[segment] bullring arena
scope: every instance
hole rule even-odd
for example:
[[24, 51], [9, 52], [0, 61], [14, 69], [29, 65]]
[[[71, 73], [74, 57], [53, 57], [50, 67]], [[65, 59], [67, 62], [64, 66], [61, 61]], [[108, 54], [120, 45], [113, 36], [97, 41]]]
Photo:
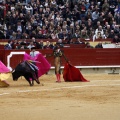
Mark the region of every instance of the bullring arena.
[[41, 84], [39, 86], [36, 82], [33, 87], [30, 87], [27, 81], [22, 77], [17, 81], [13, 81], [11, 77], [7, 80], [10, 84], [10, 85], [11, 86], [7, 87], [0, 88], [0, 116], [1, 120], [35, 120], [74, 120], [109, 120], [119, 120], [120, 118], [120, 113], [119, 115], [120, 107], [120, 75], [118, 74], [94, 73], [88, 74], [83, 72], [84, 77], [91, 82], [64, 82], [63, 77], [61, 83], [55, 83], [56, 79], [54, 74], [52, 73], [46, 74], [48, 75], [43, 75], [40, 79]]
[[[51, 65], [50, 71], [39, 78], [40, 80], [40, 84], [35, 83], [34, 86], [30, 86], [26, 80], [21, 76], [18, 81], [13, 81], [12, 75], [7, 79], [1, 79], [4, 71], [2, 66], [0, 64], [0, 120], [120, 120], [120, 56], [120, 0], [0, 0], [0, 62], [4, 63], [11, 72], [17, 65], [23, 61], [23, 55], [30, 52], [34, 46], [39, 52], [43, 54]], [[58, 83], [56, 81], [55, 73], [53, 72], [54, 68], [54, 58], [50, 56], [55, 48], [56, 44], [60, 46], [62, 51], [67, 59], [65, 60], [61, 57], [61, 66], [64, 67], [64, 63], [69, 61], [74, 67], [79, 68], [83, 76], [90, 82], [65, 82], [62, 77], [62, 82]], [[6, 84], [5, 80], [11, 85], [7, 87], [2, 87]], [[74, 75], [76, 77], [77, 75], [72, 72], [70, 76]], [[56, 73], [58, 80], [60, 75]], [[18, 73], [24, 72], [22, 71]]]

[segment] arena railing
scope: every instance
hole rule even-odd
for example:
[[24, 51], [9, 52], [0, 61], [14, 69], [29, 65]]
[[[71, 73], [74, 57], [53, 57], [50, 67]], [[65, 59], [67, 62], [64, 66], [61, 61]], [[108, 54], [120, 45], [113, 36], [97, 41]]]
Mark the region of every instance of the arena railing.
[[[112, 68], [116, 67], [116, 68], [120, 67], [120, 48], [115, 48], [117, 49], [112, 48], [98, 49], [90, 49], [92, 48], [84, 49], [73, 49], [75, 48], [67, 49], [64, 48], [62, 49], [64, 53], [72, 65], [77, 67], [78, 68]], [[12, 68], [12, 69], [15, 68], [16, 65], [22, 61], [23, 61], [23, 56], [25, 52], [29, 54], [30, 50], [2, 50], [1, 48], [0, 53], [0, 60], [6, 65]], [[45, 49], [46, 50], [40, 50], [39, 48], [38, 52], [39, 50], [42, 54], [47, 56], [46, 59], [50, 62], [51, 66], [51, 69], [54, 69], [54, 57], [49, 57], [49, 55], [51, 55], [53, 51]], [[66, 62], [64, 58], [64, 57], [61, 58], [61, 62], [62, 68], [63, 68]]]

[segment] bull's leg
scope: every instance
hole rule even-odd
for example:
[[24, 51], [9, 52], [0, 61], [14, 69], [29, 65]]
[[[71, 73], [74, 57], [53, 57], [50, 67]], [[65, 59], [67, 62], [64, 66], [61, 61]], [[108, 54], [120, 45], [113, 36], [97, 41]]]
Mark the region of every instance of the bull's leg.
[[31, 77], [29, 80], [30, 87], [31, 86], [35, 85], [34, 84], [34, 81]]
[[24, 76], [25, 78], [28, 82], [30, 86], [33, 86], [32, 80], [33, 82], [32, 78], [31, 78], [28, 76]]
[[39, 84], [40, 84], [40, 82], [38, 78], [38, 75], [34, 73], [33, 75], [33, 79]]
[[39, 79], [35, 79], [35, 80], [39, 85], [40, 83]]
[[34, 80], [32, 80], [32, 86], [34, 86]]
[[27, 80], [30, 86], [33, 86], [30, 80]]

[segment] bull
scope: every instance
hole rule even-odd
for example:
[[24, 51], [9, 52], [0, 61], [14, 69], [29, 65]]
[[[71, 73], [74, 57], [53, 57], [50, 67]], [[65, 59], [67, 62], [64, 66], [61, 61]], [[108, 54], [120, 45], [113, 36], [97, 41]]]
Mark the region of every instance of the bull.
[[38, 78], [38, 71], [37, 66], [36, 66], [33, 64], [27, 61], [22, 61], [24, 62], [19, 63], [16, 67], [12, 72], [12, 76], [14, 81], [17, 81], [20, 76], [24, 76], [24, 77], [28, 82], [30, 86], [33, 86], [34, 85], [34, 81], [36, 81], [39, 85], [40, 83], [40, 82]]

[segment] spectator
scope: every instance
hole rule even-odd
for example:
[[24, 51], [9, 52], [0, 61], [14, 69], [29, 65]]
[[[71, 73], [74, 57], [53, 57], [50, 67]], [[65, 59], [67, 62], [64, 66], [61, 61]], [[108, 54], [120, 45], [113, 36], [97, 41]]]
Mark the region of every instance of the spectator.
[[107, 31], [109, 30], [105, 30], [104, 34], [105, 32], [105, 38], [108, 38], [110, 32]]
[[53, 31], [50, 36], [50, 38], [54, 40], [55, 39], [57, 39], [57, 35], [56, 31]]
[[36, 39], [35, 37], [31, 37], [33, 38], [31, 40], [36, 47], [36, 49], [39, 49], [39, 44]]
[[86, 43], [86, 48], [94, 48], [92, 45], [91, 46], [89, 42]]
[[48, 32], [46, 28], [46, 26], [43, 26], [41, 30], [40, 30], [42, 34], [44, 39], [47, 39], [48, 37]]
[[86, 43], [80, 40], [81, 39], [76, 39], [74, 42], [74, 44], [84, 44]]
[[114, 32], [114, 30], [111, 30], [108, 36], [108, 38], [112, 38], [113, 39], [115, 35]]
[[48, 41], [47, 40], [45, 46], [44, 44], [44, 49], [50, 49], [50, 42]]
[[31, 48], [36, 46], [34, 44], [32, 40], [27, 47], [28, 49], [32, 49]]
[[42, 39], [39, 43], [39, 49], [44, 49], [44, 44]]
[[32, 32], [32, 27], [33, 26], [29, 25], [27, 26], [26, 27], [26, 34], [30, 35], [29, 36], [29, 39]]
[[9, 27], [8, 25], [8, 29], [6, 31], [6, 35], [9, 36], [10, 39], [14, 31], [13, 30], [10, 25]]
[[85, 16], [85, 20], [91, 19], [92, 15], [92, 13], [90, 9], [89, 8], [86, 12]]
[[95, 31], [95, 35], [93, 37], [93, 41], [96, 39], [102, 38], [103, 40], [105, 37], [105, 36], [104, 32], [102, 28], [102, 26], [99, 26]]
[[109, 9], [109, 2], [108, 4], [107, 0], [105, 0], [103, 5], [102, 6], [102, 11], [108, 11]]
[[113, 39], [112, 42], [113, 43], [119, 43], [120, 41], [120, 39], [117, 34], [116, 34]]
[[107, 24], [106, 29], [108, 32], [109, 34], [111, 30], [110, 25], [109, 24], [108, 26]]
[[13, 32], [11, 36], [10, 37], [11, 41], [12, 40], [18, 39], [16, 37], [16, 32]]
[[80, 14], [81, 12], [80, 17], [81, 19], [85, 17], [86, 8], [85, 3], [83, 0], [80, 6]]
[[53, 41], [52, 43], [51, 41], [49, 46], [51, 50], [52, 48], [53, 50], [54, 46]]
[[119, 25], [115, 25], [114, 29], [114, 33], [117, 34], [118, 34], [120, 30]]
[[120, 25], [120, 13], [116, 13], [115, 15], [115, 19], [116, 23]]
[[19, 29], [16, 34], [16, 39], [22, 39], [22, 35]]
[[22, 33], [24, 30], [24, 29], [20, 21], [18, 21], [16, 27], [15, 25], [15, 30], [16, 32], [19, 31]]
[[6, 31], [3, 32], [4, 36], [0, 38], [4, 39], [9, 39], [10, 38], [7, 33]]
[[81, 38], [80, 33], [77, 29], [75, 33], [73, 36], [73, 38], [79, 39], [80, 41], [80, 36]]
[[72, 40], [73, 37], [70, 31], [68, 31], [66, 40], [68, 41], [65, 43], [69, 44], [73, 41]]
[[64, 45], [61, 39], [59, 39], [56, 44], [59, 46], [60, 46], [60, 48], [64, 47]]
[[12, 45], [13, 43], [11, 39], [10, 41], [9, 39], [8, 44], [7, 44], [3, 47], [7, 50], [9, 50], [13, 48]]
[[29, 4], [28, 3], [25, 7], [26, 11], [26, 13], [30, 12], [31, 16], [33, 13], [33, 9], [31, 5]]
[[91, 1], [90, 6], [89, 7], [91, 11], [94, 11], [95, 9], [95, 5], [94, 1]]
[[97, 8], [92, 14], [92, 19], [95, 25], [96, 25], [97, 21], [99, 17], [99, 12]]
[[0, 23], [0, 39], [4, 38], [4, 33], [3, 30], [4, 32], [3, 27]]
[[28, 44], [26, 40], [27, 39], [22, 39], [22, 42], [21, 40], [20, 45], [22, 45], [27, 46]]
[[58, 37], [56, 38], [63, 40], [64, 38], [63, 30], [62, 32], [61, 30], [58, 34]]
[[84, 30], [81, 30], [81, 38], [85, 39], [89, 39], [89, 37], [86, 30], [82, 29]]
[[27, 46], [23, 45], [18, 45], [16, 49], [27, 49]]
[[97, 48], [103, 48], [102, 43], [100, 42], [94, 47]]

